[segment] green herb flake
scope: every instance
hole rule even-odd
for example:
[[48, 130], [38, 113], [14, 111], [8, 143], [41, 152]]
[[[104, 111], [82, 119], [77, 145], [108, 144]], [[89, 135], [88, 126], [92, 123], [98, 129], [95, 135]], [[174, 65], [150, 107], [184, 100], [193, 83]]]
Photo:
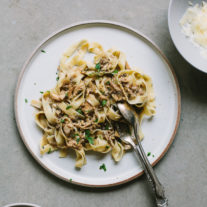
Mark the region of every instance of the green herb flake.
[[95, 138], [91, 137], [90, 130], [86, 129], [88, 130], [85, 130], [85, 137], [88, 141], [90, 144], [94, 144], [94, 139]]
[[75, 110], [82, 115], [83, 115], [83, 111], [80, 109]]
[[117, 69], [116, 69], [111, 73], [116, 74], [119, 72]]
[[85, 131], [86, 136], [90, 136], [90, 130], [88, 129], [86, 130]]
[[107, 149], [110, 147], [107, 145], [106, 148]]
[[100, 171], [102, 168], [106, 173], [107, 168], [106, 170], [106, 167], [104, 163], [99, 167]]
[[50, 154], [52, 151], [50, 147], [47, 153]]
[[72, 137], [74, 138], [80, 135], [76, 133], [77, 134], [73, 134]]
[[81, 138], [77, 138], [76, 140], [77, 144], [79, 143], [80, 139]]
[[155, 157], [154, 153], [152, 156], [153, 157]]
[[65, 98], [68, 98], [68, 91], [65, 95]]
[[25, 99], [25, 103], [28, 103], [28, 101], [29, 100]]
[[108, 85], [111, 83], [108, 81], [105, 83]]
[[57, 82], [59, 79], [59, 75], [56, 79]]
[[149, 152], [148, 151], [147, 156], [150, 156], [151, 154], [151, 152]]
[[105, 127], [106, 130], [110, 129], [109, 128], [108, 122]]
[[105, 106], [107, 102], [107, 100], [102, 100], [101, 104], [103, 105], [101, 106]]
[[94, 138], [92, 137], [86, 137], [86, 139], [87, 139], [89, 143], [93, 145], [94, 143]]
[[42, 49], [41, 51], [42, 53], [46, 53], [46, 51]]
[[101, 67], [100, 63], [97, 63], [95, 67], [96, 71], [97, 69], [99, 73], [100, 71]]
[[98, 122], [98, 118], [95, 119], [97, 120], [93, 121], [97, 123]]
[[60, 122], [63, 123], [66, 121], [63, 119], [61, 119]]
[[72, 182], [72, 178], [70, 178], [69, 181]]
[[66, 107], [66, 111], [67, 110], [71, 108], [73, 107], [69, 105]]
[[42, 94], [45, 92], [41, 91], [39, 92]]

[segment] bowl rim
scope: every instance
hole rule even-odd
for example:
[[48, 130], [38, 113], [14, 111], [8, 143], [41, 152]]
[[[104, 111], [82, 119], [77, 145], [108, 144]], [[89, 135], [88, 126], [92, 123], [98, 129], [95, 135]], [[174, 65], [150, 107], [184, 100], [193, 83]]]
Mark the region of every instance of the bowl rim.
[[175, 0], [170, 0], [170, 2], [168, 8], [168, 28], [171, 38], [176, 49], [186, 62], [187, 62], [196, 69], [204, 73], [207, 73], [207, 71], [206, 71], [203, 69], [195, 65], [189, 60], [187, 59], [183, 53], [181, 53], [176, 43], [175, 38], [173, 34], [171, 26], [172, 24], [171, 17], [170, 19], [171, 13], [171, 9], [172, 5]]

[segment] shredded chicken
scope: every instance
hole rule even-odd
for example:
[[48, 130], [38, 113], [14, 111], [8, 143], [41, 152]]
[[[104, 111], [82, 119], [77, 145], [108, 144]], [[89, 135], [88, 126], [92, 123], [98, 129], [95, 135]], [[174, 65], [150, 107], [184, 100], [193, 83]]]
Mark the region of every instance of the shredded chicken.
[[109, 140], [115, 139], [115, 131], [113, 130], [104, 130], [104, 135], [106, 140], [111, 141]]
[[106, 87], [108, 91], [108, 94], [116, 101], [120, 101], [124, 100], [124, 96], [122, 91], [118, 85], [114, 83], [113, 79], [112, 81], [108, 81]]
[[112, 65], [109, 58], [104, 56], [105, 57], [102, 57], [99, 63], [100, 63], [100, 67], [101, 71], [109, 71], [111, 69]]
[[90, 114], [90, 113], [94, 112], [94, 107], [90, 104], [88, 102], [84, 102], [81, 107], [83, 112], [86, 114]]
[[63, 128], [63, 130], [66, 136], [69, 136], [71, 131], [70, 125], [65, 125]]
[[79, 95], [83, 92], [84, 87], [85, 87], [83, 82], [79, 83], [81, 84], [75, 86], [74, 89], [74, 90], [72, 94], [71, 98], [75, 97]]
[[77, 148], [82, 147], [78, 144], [77, 144], [76, 140], [69, 138], [66, 140], [66, 145], [71, 148], [75, 149], [79, 149]]

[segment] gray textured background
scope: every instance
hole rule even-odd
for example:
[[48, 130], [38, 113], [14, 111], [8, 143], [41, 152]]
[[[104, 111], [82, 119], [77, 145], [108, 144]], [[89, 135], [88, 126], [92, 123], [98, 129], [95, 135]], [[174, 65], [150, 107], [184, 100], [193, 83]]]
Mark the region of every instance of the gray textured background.
[[145, 207], [153, 207], [153, 200], [144, 177], [122, 186], [110, 189], [95, 190], [75, 186], [64, 182], [49, 174], [37, 164], [27, 151], [20, 138], [15, 124], [13, 107], [15, 87], [18, 75], [24, 62], [36, 45], [52, 32], [74, 22], [93, 19], [104, 19], [122, 22], [139, 30], [153, 40], [161, 49], [169, 59], [175, 70], [180, 84], [182, 97], [182, 113], [180, 127], [173, 145], [165, 157], [155, 168], [160, 179], [165, 186], [171, 207], [205, 207], [207, 202], [207, 139], [206, 135], [207, 121], [207, 75], [196, 70], [183, 60], [174, 47], [169, 34], [167, 22], [167, 12], [169, 1], [163, 0], [67, 0], [0, 0], [0, 95], [1, 99], [0, 112], [0, 206], [14, 202], [30, 202], [38, 204], [44, 207], [65, 207], [71, 206], [75, 207], [82, 206], [86, 207], [105, 206], [123, 207], [127, 206], [134, 207], [140, 206]]

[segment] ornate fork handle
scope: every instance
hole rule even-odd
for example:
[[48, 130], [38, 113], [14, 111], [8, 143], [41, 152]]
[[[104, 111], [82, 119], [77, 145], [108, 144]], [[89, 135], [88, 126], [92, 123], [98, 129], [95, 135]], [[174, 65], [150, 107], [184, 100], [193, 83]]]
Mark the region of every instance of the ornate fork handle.
[[137, 156], [141, 163], [147, 177], [148, 181], [151, 185], [155, 195], [157, 207], [167, 207], [168, 205], [168, 201], [166, 197], [165, 198], [164, 188], [159, 181], [152, 167], [147, 158], [140, 141], [138, 134], [138, 129], [137, 122], [134, 123], [136, 123], [134, 127], [134, 133], [138, 143], [136, 146], [134, 142], [132, 143], [131, 143]]
[[153, 191], [155, 195], [156, 201], [156, 203], [158, 207], [166, 207], [168, 206], [168, 202], [164, 194], [164, 189], [162, 185], [160, 183], [156, 175], [154, 173], [153, 177], [152, 175], [149, 171], [144, 160], [143, 159], [139, 150], [139, 147], [137, 145], [133, 144], [133, 146], [135, 153], [137, 157], [140, 161], [144, 170], [145, 173], [148, 181], [149, 183], [152, 187]]
[[168, 202], [166, 197], [165, 196], [163, 187], [159, 181], [150, 163], [149, 162], [147, 157], [142, 147], [141, 142], [139, 138], [138, 132], [139, 128], [139, 119], [138, 115], [132, 106], [125, 102], [126, 103], [118, 103], [117, 105], [120, 111], [123, 116], [129, 123], [133, 128], [134, 130], [134, 134], [137, 140], [138, 145], [136, 145], [129, 134], [125, 132], [123, 128], [121, 129], [120, 130], [118, 126], [118, 131], [123, 132], [120, 135], [121, 139], [126, 142], [130, 143], [133, 147], [136, 154], [140, 161], [147, 176], [148, 181], [151, 185], [154, 193], [155, 194], [156, 202], [157, 207], [166, 207], [168, 206]]

